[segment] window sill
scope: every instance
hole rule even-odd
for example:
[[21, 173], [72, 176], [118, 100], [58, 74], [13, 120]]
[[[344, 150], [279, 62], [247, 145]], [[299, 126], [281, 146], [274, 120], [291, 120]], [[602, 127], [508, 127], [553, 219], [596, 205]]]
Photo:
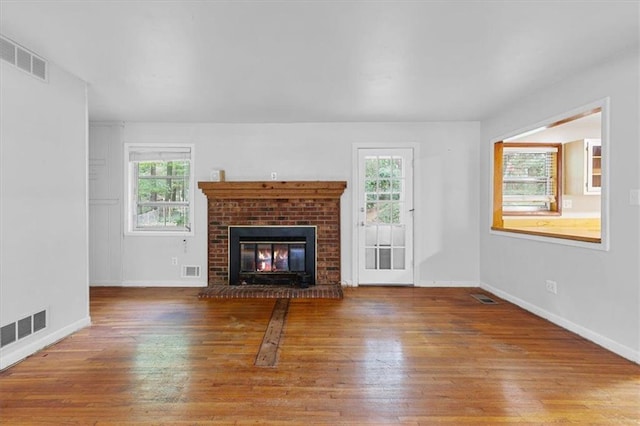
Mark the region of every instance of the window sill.
[[193, 230], [191, 231], [126, 231], [124, 236], [141, 237], [145, 237], [149, 236], [158, 237], [187, 237], [194, 236]]
[[565, 228], [545, 229], [541, 227], [525, 227], [515, 228], [491, 227], [491, 231], [495, 231], [540, 237], [551, 238], [565, 240], [588, 243], [602, 244], [602, 240], [600, 231], [576, 228]]
[[515, 212], [503, 211], [503, 216], [508, 217], [516, 218], [521, 217], [532, 217], [530, 216], [538, 217], [540, 216], [545, 217], [553, 216], [552, 217], [562, 216], [562, 212], [554, 211], [520, 212]]

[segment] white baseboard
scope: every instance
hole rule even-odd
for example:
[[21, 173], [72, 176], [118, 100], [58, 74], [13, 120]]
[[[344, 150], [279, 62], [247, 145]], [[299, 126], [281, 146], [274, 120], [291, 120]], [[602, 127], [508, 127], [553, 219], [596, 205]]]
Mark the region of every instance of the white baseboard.
[[627, 359], [636, 363], [640, 364], [640, 352], [636, 351], [631, 348], [616, 342], [598, 333], [574, 323], [564, 318], [552, 313], [492, 286], [481, 282], [480, 287], [528, 311], [578, 335], [597, 344], [602, 347]]
[[[476, 281], [424, 281], [412, 285], [415, 287], [434, 287], [432, 288], [441, 287], [479, 287], [479, 283]], [[354, 283], [350, 281], [344, 281], [340, 284], [344, 287], [375, 286], [370, 284], [360, 284]], [[396, 285], [399, 287], [404, 286], [401, 284]]]
[[13, 351], [9, 351], [10, 346], [0, 350], [0, 370], [3, 370], [23, 360], [29, 356], [34, 354], [40, 350], [57, 342], [67, 337], [77, 331], [92, 324], [90, 317], [86, 317], [50, 334], [43, 335], [41, 338], [32, 342]]
[[422, 281], [414, 285], [417, 287], [479, 287], [478, 281]]
[[91, 281], [90, 283], [90, 287], [118, 287], [123, 285], [121, 281]]
[[188, 288], [195, 287], [197, 288], [202, 287], [207, 287], [207, 283], [203, 281], [196, 281], [123, 281], [120, 285], [123, 287], [190, 287]]

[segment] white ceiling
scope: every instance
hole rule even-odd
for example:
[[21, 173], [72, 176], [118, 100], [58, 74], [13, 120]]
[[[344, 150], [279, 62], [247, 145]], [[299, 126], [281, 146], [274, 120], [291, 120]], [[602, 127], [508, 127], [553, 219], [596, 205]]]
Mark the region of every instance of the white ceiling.
[[602, 113], [598, 112], [578, 118], [560, 125], [544, 128], [532, 133], [527, 132], [526, 136], [509, 138], [507, 142], [542, 142], [565, 143], [580, 139], [591, 138], [598, 139], [602, 139]]
[[0, 33], [89, 82], [90, 120], [239, 122], [329, 122], [477, 120], [514, 102], [517, 98], [625, 51], [639, 48], [639, 1], [195, 1], [64, 1], [60, 0], [24, 1], [0, 0]]

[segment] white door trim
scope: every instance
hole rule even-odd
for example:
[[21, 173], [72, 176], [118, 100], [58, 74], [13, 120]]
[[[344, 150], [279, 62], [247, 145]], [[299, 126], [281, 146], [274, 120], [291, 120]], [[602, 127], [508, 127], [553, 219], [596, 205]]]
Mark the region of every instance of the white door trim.
[[[358, 153], [360, 149], [413, 149], [413, 194], [412, 192], [414, 210], [419, 204], [419, 200], [416, 199], [416, 194], [420, 194], [422, 190], [422, 186], [420, 176], [420, 144], [415, 142], [391, 143], [385, 143], [375, 142], [371, 143], [363, 142], [352, 143], [352, 171], [351, 186], [353, 190], [351, 213], [352, 241], [352, 286], [358, 286], [359, 280], [359, 246], [358, 242], [359, 236], [359, 207], [358, 192], [356, 187], [359, 181], [359, 162]], [[421, 227], [416, 215], [414, 213], [413, 234], [413, 285], [417, 286], [419, 282], [419, 274], [418, 274], [420, 254], [418, 250], [419, 245], [416, 245], [415, 241]]]

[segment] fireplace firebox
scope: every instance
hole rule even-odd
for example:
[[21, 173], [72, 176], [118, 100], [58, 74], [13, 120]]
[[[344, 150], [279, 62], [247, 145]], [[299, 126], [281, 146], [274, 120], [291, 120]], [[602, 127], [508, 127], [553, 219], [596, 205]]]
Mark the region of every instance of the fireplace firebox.
[[316, 272], [316, 226], [229, 226], [229, 283], [233, 285], [244, 284], [289, 284], [303, 286], [314, 285]]

